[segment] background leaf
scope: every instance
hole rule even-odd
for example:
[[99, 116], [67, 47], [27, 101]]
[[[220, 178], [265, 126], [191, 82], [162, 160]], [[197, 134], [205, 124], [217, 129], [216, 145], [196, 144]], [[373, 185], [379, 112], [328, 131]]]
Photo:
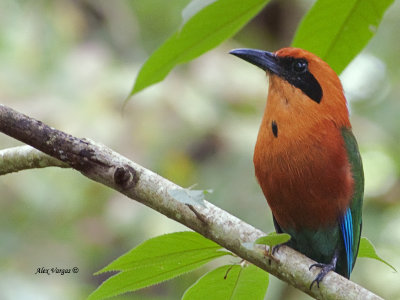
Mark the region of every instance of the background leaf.
[[391, 268], [396, 272], [398, 271], [389, 263], [377, 255], [375, 248], [373, 245], [367, 238], [363, 237], [362, 237], [360, 241], [358, 256], [359, 257], [363, 257], [375, 259], [382, 262]]
[[269, 280], [269, 274], [266, 272], [253, 265], [250, 265], [243, 267], [239, 265], [227, 265], [218, 268], [206, 274], [202, 277], [186, 291], [182, 299], [185, 300], [201, 300], [206, 299], [215, 300], [219, 299], [224, 300], [231, 300], [264, 299], [266, 293], [268, 288]]
[[256, 244], [260, 244], [267, 245], [271, 247], [281, 244], [282, 244], [290, 240], [290, 235], [285, 233], [281, 233], [271, 232], [266, 236], [258, 238], [254, 243]]
[[394, 0], [354, 0], [342, 1], [318, 0], [303, 19], [295, 35], [292, 46], [302, 48], [314, 53], [324, 60], [339, 74], [364, 47], [375, 33], [384, 13]]
[[221, 251], [221, 246], [203, 237], [199, 234], [194, 232], [177, 232], [150, 239], [120, 257], [95, 274], [118, 270], [122, 272], [111, 277], [107, 280], [89, 296], [89, 299], [101, 299], [132, 291], [162, 282], [198, 268], [213, 259], [222, 256], [231, 254], [229, 252]]
[[225, 40], [233, 35], [240, 29], [270, 1], [268, 0], [219, 0], [202, 9], [186, 22], [182, 28], [174, 34], [159, 48], [152, 54], [142, 67], [139, 73], [130, 96], [153, 84], [163, 80], [168, 73], [178, 64], [192, 60], [207, 51], [215, 47]]

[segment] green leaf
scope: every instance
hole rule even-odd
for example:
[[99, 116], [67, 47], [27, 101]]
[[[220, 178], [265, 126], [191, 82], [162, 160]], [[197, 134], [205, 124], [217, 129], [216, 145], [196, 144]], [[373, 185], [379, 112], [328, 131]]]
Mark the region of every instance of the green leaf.
[[394, 0], [348, 0], [344, 1], [318, 0], [303, 19], [295, 35], [292, 46], [302, 48], [314, 53], [325, 61], [339, 74], [364, 47], [375, 33], [384, 13]]
[[197, 13], [204, 8], [217, 0], [193, 0], [183, 9], [182, 14], [182, 26], [192, 17]]
[[230, 255], [229, 252], [221, 251], [221, 246], [203, 237], [199, 234], [194, 232], [178, 232], [164, 235], [150, 239], [123, 255], [95, 274], [100, 274], [109, 271], [123, 271], [111, 277], [104, 282], [89, 296], [89, 299], [102, 299], [142, 288], [162, 282], [193, 270], [216, 258], [226, 255]]
[[187, 62], [199, 56], [205, 52], [215, 47], [238, 31], [266, 5], [270, 0], [218, 0], [201, 9], [187, 21], [180, 30], [176, 32], [159, 48], [152, 54], [142, 67], [139, 73], [130, 95], [137, 93], [150, 85], [158, 82], [164, 79], [169, 72], [178, 64]]
[[264, 299], [266, 293], [268, 288], [269, 280], [269, 274], [266, 272], [253, 265], [250, 265], [243, 267], [239, 265], [227, 265], [218, 268], [206, 274], [202, 277], [185, 292], [182, 299], [185, 300], [202, 300], [204, 299], [215, 300], [219, 299], [224, 300], [231, 300]]
[[256, 244], [260, 244], [267, 245], [271, 247], [281, 244], [282, 244], [290, 240], [291, 236], [290, 235], [285, 233], [281, 233], [271, 232], [266, 236], [258, 238], [254, 243]]
[[360, 241], [359, 249], [358, 253], [358, 257], [363, 257], [375, 259], [382, 262], [391, 268], [396, 272], [398, 271], [390, 264], [379, 256], [378, 255], [376, 252], [375, 248], [371, 242], [367, 238], [363, 237], [362, 237]]

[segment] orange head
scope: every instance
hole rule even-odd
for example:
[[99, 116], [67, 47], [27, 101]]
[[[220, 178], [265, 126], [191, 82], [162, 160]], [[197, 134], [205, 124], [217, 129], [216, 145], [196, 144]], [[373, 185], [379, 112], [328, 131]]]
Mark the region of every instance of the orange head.
[[277, 108], [283, 113], [290, 105], [290, 111], [291, 117], [298, 120], [307, 121], [310, 125], [315, 122], [328, 119], [336, 123], [337, 127], [349, 127], [347, 103], [343, 94], [342, 86], [338, 77], [328, 64], [317, 56], [307, 51], [297, 48], [283, 48], [275, 52], [271, 52], [251, 49], [234, 49], [230, 53], [251, 63], [266, 71], [270, 76], [270, 86], [269, 93], [278, 93], [282, 103]]

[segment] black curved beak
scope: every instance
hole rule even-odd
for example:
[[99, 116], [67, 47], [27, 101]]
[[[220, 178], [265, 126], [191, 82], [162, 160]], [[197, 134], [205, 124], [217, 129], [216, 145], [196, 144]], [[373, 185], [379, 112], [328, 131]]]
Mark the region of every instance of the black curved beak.
[[257, 66], [265, 71], [269, 71], [278, 75], [281, 73], [281, 67], [278, 60], [276, 55], [271, 52], [253, 49], [241, 48], [239, 49], [235, 49], [230, 51], [229, 53], [238, 57], [248, 62]]

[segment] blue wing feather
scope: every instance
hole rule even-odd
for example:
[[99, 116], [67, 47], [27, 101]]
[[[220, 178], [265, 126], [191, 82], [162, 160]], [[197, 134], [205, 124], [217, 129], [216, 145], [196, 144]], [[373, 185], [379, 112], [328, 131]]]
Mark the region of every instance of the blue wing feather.
[[340, 223], [341, 230], [343, 237], [345, 248], [347, 261], [347, 265], [348, 275], [350, 276], [351, 270], [352, 272], [353, 260], [353, 223], [352, 216], [350, 208], [348, 208], [344, 216], [341, 218]]

